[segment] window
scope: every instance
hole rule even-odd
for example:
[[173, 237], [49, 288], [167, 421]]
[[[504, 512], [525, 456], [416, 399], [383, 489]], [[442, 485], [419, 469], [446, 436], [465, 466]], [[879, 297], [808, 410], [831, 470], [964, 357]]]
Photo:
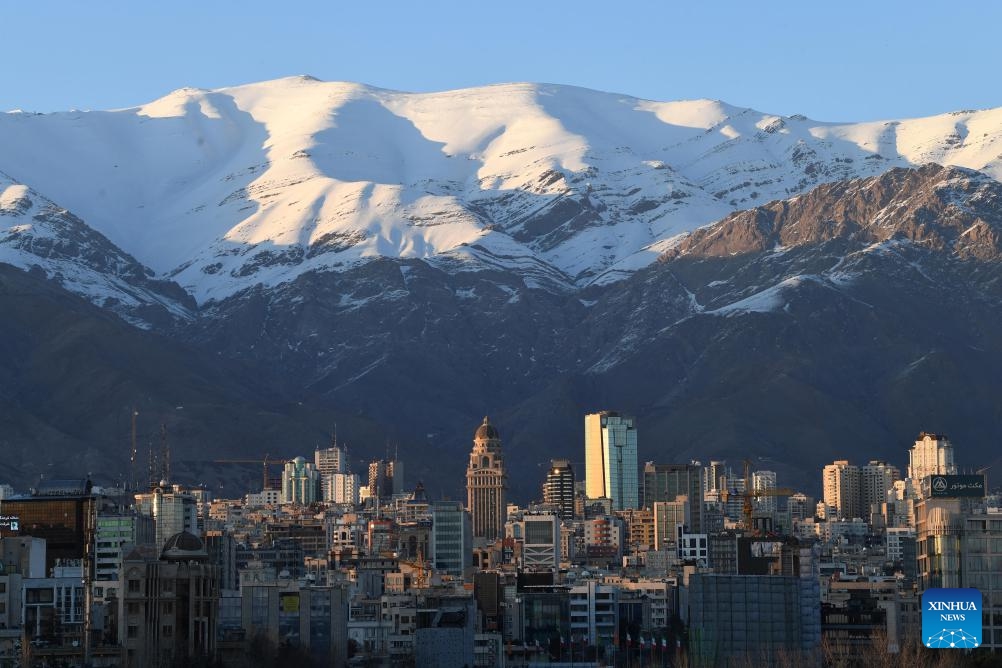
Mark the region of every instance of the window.
[[129, 625], [127, 628], [127, 638], [133, 639], [138, 637], [138, 625]]
[[140, 593], [140, 581], [137, 579], [128, 579], [128, 593]]
[[140, 613], [140, 604], [137, 602], [129, 602], [127, 605], [127, 614], [136, 615]]
[[165, 637], [173, 637], [173, 625], [164, 625], [162, 628], [162, 635]]

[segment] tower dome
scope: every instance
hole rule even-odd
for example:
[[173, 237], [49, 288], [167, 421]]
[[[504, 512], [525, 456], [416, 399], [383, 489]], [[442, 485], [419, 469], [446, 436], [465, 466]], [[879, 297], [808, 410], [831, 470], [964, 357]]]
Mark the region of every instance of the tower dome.
[[187, 531], [182, 531], [168, 538], [164, 545], [160, 559], [164, 561], [176, 562], [207, 561], [208, 555], [201, 539]]
[[489, 418], [485, 416], [481, 425], [480, 425], [475, 433], [474, 439], [484, 441], [489, 440], [500, 439], [499, 433], [495, 427], [489, 423]]

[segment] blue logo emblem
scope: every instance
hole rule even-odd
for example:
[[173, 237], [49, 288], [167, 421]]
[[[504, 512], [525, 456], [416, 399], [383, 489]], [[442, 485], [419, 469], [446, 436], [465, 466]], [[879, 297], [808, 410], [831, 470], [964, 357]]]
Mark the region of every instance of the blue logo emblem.
[[971, 588], [928, 589], [922, 593], [922, 628], [923, 644], [928, 648], [970, 649], [979, 647], [982, 643], [982, 595], [979, 590]]

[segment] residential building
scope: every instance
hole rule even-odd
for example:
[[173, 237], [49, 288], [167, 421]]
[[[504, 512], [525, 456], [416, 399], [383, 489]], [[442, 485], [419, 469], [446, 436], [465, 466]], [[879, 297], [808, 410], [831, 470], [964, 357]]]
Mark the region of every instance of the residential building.
[[319, 665], [345, 666], [348, 656], [348, 594], [346, 588], [340, 585], [326, 586], [308, 585], [290, 578], [283, 578], [272, 582], [245, 584], [241, 587], [241, 611], [242, 625], [248, 637], [263, 636], [276, 646], [288, 645], [302, 649]]
[[823, 470], [823, 500], [826, 505], [835, 509], [836, 519], [846, 519], [861, 518], [863, 514], [860, 499], [860, 471], [858, 466], [852, 465], [846, 460], [839, 460], [825, 466]]
[[704, 468], [697, 464], [657, 464], [653, 462], [646, 462], [643, 473], [644, 508], [652, 508], [655, 502], [672, 502], [682, 495], [690, 501], [689, 516], [687, 523], [689, 530], [696, 533], [703, 532], [702, 512], [703, 504]]
[[218, 567], [208, 563], [208, 555], [201, 540], [192, 533], [185, 531], [172, 536], [165, 542], [159, 560], [152, 562], [135, 550], [124, 558], [120, 578], [123, 584], [118, 611], [119, 642], [125, 651], [123, 666], [138, 668], [157, 665], [171, 665], [213, 658], [216, 645], [216, 624], [220, 596]]
[[588, 581], [572, 587], [569, 596], [570, 630], [572, 636], [583, 636], [592, 645], [611, 649], [616, 639], [619, 622], [618, 608], [619, 588], [613, 585], [607, 585], [592, 581]]
[[313, 463], [308, 462], [301, 456], [286, 462], [282, 474], [282, 496], [281, 503], [288, 504], [308, 505], [321, 500], [320, 493], [320, 474], [314, 467]]
[[909, 451], [909, 457], [908, 476], [916, 485], [927, 476], [936, 475], [952, 475], [957, 473], [957, 468], [954, 462], [954, 452], [953, 447], [946, 435], [933, 433], [921, 432], [913, 447]]

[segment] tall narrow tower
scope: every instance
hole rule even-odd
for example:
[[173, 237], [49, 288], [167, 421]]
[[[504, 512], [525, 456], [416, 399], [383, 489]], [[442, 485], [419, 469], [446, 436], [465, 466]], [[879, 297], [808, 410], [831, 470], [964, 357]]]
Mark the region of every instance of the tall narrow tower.
[[468, 508], [472, 517], [473, 539], [482, 538], [492, 541], [501, 535], [506, 519], [506, 499], [505, 490], [506, 480], [500, 436], [496, 428], [489, 423], [489, 419], [485, 417], [482, 424], [475, 433], [474, 442], [467, 471]]
[[585, 415], [586, 494], [590, 498], [605, 497], [611, 499], [613, 511], [630, 508], [639, 508], [639, 489], [637, 449], [637, 433], [634, 419], [611, 410]]

